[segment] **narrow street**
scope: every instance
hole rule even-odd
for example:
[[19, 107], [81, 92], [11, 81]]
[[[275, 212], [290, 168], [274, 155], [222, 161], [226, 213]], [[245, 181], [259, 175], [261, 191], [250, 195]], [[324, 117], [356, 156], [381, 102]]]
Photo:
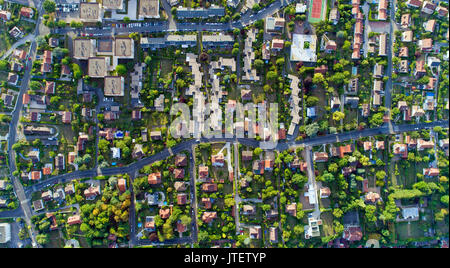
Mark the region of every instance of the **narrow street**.
[[191, 221], [192, 229], [192, 243], [197, 243], [198, 241], [198, 226], [197, 222], [198, 216], [197, 190], [196, 183], [196, 166], [195, 149], [195, 145], [194, 143], [191, 147], [191, 153], [190, 157], [188, 154], [188, 156], [190, 160], [189, 165], [189, 169], [191, 188], [190, 186], [191, 194], [192, 216], [192, 223]]
[[[307, 164], [308, 185], [312, 187], [315, 194], [314, 195], [315, 199], [314, 201], [315, 205], [314, 212], [312, 212], [313, 217], [319, 219], [320, 217], [320, 211], [318, 199], [317, 195], [318, 191], [317, 185], [315, 177], [314, 165], [313, 158], [313, 154], [311, 146], [306, 146], [304, 152], [305, 160]], [[308, 190], [311, 191], [311, 189]]]
[[234, 212], [235, 218], [236, 234], [238, 235], [240, 232], [239, 208], [239, 205], [241, 201], [241, 199], [239, 196], [239, 182], [240, 178], [239, 161], [239, 147], [237, 142], [233, 142], [234, 148], [234, 163], [235, 167], [234, 172], [234, 179], [235, 199], [235, 204], [234, 208], [235, 210], [235, 214]]
[[[26, 224], [30, 226], [29, 233], [33, 247], [40, 247], [36, 240], [36, 231], [33, 224], [31, 223], [32, 209], [31, 211], [30, 201], [25, 194], [23, 186], [19, 179], [12, 175], [17, 169], [15, 161], [15, 153], [12, 149], [13, 144], [17, 141], [17, 128], [20, 117], [20, 114], [23, 108], [22, 97], [24, 93], [28, 90], [28, 86], [30, 79], [32, 62], [35, 60], [37, 47], [36, 40], [34, 39], [31, 44], [26, 64], [28, 67], [24, 75], [15, 107], [12, 113], [12, 117], [9, 130], [9, 135], [8, 150], [9, 162], [10, 176], [17, 198], [19, 199], [20, 205], [23, 211]], [[37, 21], [35, 30], [33, 34], [35, 36], [40, 36], [41, 17], [39, 16]], [[40, 6], [41, 2], [37, 2], [40, 4], [35, 5], [39, 11], [39, 14], [42, 14], [43, 10], [42, 6]]]

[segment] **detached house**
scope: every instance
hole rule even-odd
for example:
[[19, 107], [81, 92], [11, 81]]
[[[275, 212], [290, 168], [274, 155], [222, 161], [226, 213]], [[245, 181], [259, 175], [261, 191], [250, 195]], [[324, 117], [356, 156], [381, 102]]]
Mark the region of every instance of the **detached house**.
[[64, 155], [60, 153], [61, 154], [58, 154], [55, 158], [55, 168], [60, 171], [64, 170], [65, 168], [65, 160]]
[[148, 182], [150, 185], [154, 185], [162, 183], [161, 182], [161, 173], [159, 172], [155, 172], [157, 173], [152, 173], [148, 175]]
[[422, 139], [418, 139], [417, 144], [417, 150], [420, 151], [424, 150], [425, 149], [430, 149], [434, 148], [434, 142], [432, 140], [428, 141]]
[[76, 215], [68, 217], [67, 224], [72, 225], [77, 224], [81, 224], [82, 222], [80, 215]]
[[8, 84], [15, 86], [17, 85], [19, 78], [20, 77], [16, 74], [11, 72], [7, 74], [9, 75], [8, 76], [7, 80]]
[[55, 94], [55, 82], [51, 81], [46, 81], [45, 90], [44, 88], [44, 93], [47, 95], [51, 94]]
[[21, 7], [20, 11], [20, 15], [28, 18], [32, 18], [34, 14], [34, 10], [32, 8], [26, 7]]
[[187, 164], [187, 156], [184, 154], [177, 154], [175, 158], [175, 166], [180, 167], [185, 167]]
[[393, 154], [396, 155], [400, 156], [405, 159], [407, 158], [408, 151], [407, 144], [394, 144], [393, 149]]
[[335, 7], [330, 10], [329, 19], [335, 26], [338, 23], [340, 16], [338, 9], [338, 8]]
[[11, 13], [8, 11], [4, 10], [0, 10], [0, 19], [1, 19], [5, 21], [9, 21], [11, 18]]
[[427, 168], [423, 169], [423, 175], [427, 177], [434, 177], [439, 175], [439, 169], [437, 168]]
[[209, 175], [209, 170], [208, 166], [202, 165], [203, 166], [199, 166], [199, 177], [203, 179], [208, 177]]
[[404, 58], [404, 57], [408, 57], [409, 53], [408, 55], [408, 47], [404, 46], [406, 47], [401, 47], [399, 50], [399, 55], [397, 56]]
[[95, 199], [96, 196], [100, 194], [100, 186], [91, 187], [93, 186], [90, 187], [84, 191], [84, 194], [87, 200], [91, 200]]
[[220, 154], [214, 155], [211, 157], [212, 165], [213, 166], [219, 167], [223, 167], [224, 165], [224, 155], [222, 153], [218, 153]]
[[414, 75], [417, 76], [424, 75], [426, 74], [425, 65], [425, 61], [423, 60], [420, 60], [416, 61], [416, 63]]
[[326, 43], [325, 48], [325, 52], [327, 53], [331, 53], [335, 51], [336, 51], [337, 47], [337, 45], [335, 41], [333, 40], [328, 40]]
[[206, 223], [210, 223], [211, 222], [217, 217], [217, 212], [204, 212], [202, 216], [202, 221]]
[[271, 32], [282, 32], [284, 28], [285, 20], [284, 18], [280, 18], [268, 17], [266, 19], [266, 32], [270, 33]]
[[413, 40], [413, 32], [411, 30], [407, 30], [409, 31], [402, 32], [401, 41], [404, 42], [412, 42]]
[[383, 20], [384, 22], [387, 18], [387, 15], [388, 1], [386, 0], [379, 0], [378, 7], [378, 20]]
[[63, 111], [62, 114], [62, 122], [65, 124], [69, 124], [72, 122], [71, 118], [72, 120], [72, 116], [71, 112], [67, 111]]
[[206, 183], [202, 184], [202, 191], [207, 192], [216, 192], [217, 190], [217, 184], [213, 183]]
[[406, 28], [410, 27], [411, 21], [411, 15], [408, 13], [401, 15], [401, 27], [402, 29], [406, 29]]
[[328, 160], [328, 154], [325, 152], [314, 152], [313, 159], [316, 162], [327, 162]]
[[29, 180], [32, 181], [41, 179], [42, 175], [42, 172], [40, 171], [33, 171], [29, 173]]
[[426, 32], [434, 32], [436, 24], [436, 20], [432, 19], [434, 20], [428, 20], [428, 21], [423, 24], [425, 25], [423, 25]]
[[447, 16], [448, 14], [448, 9], [440, 5], [439, 5], [436, 10], [438, 14], [439, 17], [443, 17], [442, 18]]
[[426, 38], [428, 39], [419, 40], [418, 44], [422, 52], [431, 52], [433, 49], [433, 40], [430, 38]]
[[422, 6], [422, 1], [418, 0], [408, 0], [406, 3], [407, 6], [409, 7], [418, 8]]
[[40, 68], [41, 73], [47, 73], [51, 72], [52, 68], [52, 52], [48, 50], [46, 50], [43, 55], [41, 69]]
[[422, 7], [421, 11], [429, 15], [432, 15], [430, 14], [434, 13], [435, 9], [436, 9], [436, 5], [429, 1], [424, 1]]

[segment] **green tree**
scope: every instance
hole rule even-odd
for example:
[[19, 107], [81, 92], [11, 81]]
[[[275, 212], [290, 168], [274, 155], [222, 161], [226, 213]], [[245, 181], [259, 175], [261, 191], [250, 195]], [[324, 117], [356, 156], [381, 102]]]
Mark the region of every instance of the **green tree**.
[[45, 0], [43, 4], [43, 7], [46, 12], [49, 13], [55, 12], [56, 5], [55, 2], [49, 0]]
[[344, 119], [345, 118], [345, 114], [339, 111], [335, 111], [333, 114], [333, 116], [332, 116], [334, 121], [339, 121]]
[[125, 65], [121, 64], [118, 64], [116, 68], [116, 71], [118, 75], [123, 76], [127, 76], [125, 75], [129, 72], [128, 71]]
[[316, 135], [319, 130], [319, 126], [317, 122], [315, 122], [311, 124], [305, 126], [305, 131], [306, 135], [311, 137], [312, 136]]
[[42, 245], [44, 245], [48, 243], [49, 242], [49, 238], [47, 234], [38, 234], [36, 237], [37, 244], [38, 243]]
[[8, 61], [4, 60], [0, 60], [0, 71], [7, 71], [9, 70], [9, 66]]
[[266, 75], [267, 80], [272, 82], [277, 81], [275, 80], [279, 77], [278, 76], [277, 72], [273, 71], [268, 71]]
[[255, 59], [253, 65], [254, 68], [258, 69], [262, 69], [264, 66], [264, 62], [260, 59]]

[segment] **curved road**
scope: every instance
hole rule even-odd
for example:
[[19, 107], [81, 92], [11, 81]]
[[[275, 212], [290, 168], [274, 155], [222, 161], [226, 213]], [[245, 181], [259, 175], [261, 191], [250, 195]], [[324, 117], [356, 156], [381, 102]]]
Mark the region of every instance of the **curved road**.
[[[430, 123], [426, 123], [397, 125], [393, 125], [393, 132], [390, 132], [388, 126], [384, 125], [377, 128], [367, 129], [360, 131], [353, 131], [337, 134], [331, 134], [297, 141], [279, 142], [275, 150], [282, 151], [295, 148], [301, 146], [313, 146], [332, 143], [339, 142], [366, 137], [380, 135], [386, 135], [424, 129], [430, 129], [436, 126], [448, 128], [450, 122], [448, 121], [435, 121]], [[132, 174], [141, 169], [145, 166], [161, 160], [167, 159], [171, 154], [167, 148], [162, 151], [154, 155], [144, 158], [139, 161], [124, 167], [117, 167], [101, 169], [99, 173], [96, 169], [82, 171], [77, 171], [52, 177], [36, 184], [32, 186], [26, 187], [25, 191], [27, 198], [31, 198], [31, 193], [46, 187], [49, 184], [65, 183], [73, 180], [102, 175], [109, 176], [128, 173]], [[192, 145], [199, 143], [222, 142], [235, 142], [236, 138], [215, 138], [207, 139], [203, 138], [198, 142], [193, 139], [181, 143], [171, 148], [172, 153], [175, 154], [185, 151], [192, 152]], [[248, 146], [255, 147], [259, 147], [259, 142], [253, 139], [242, 138], [244, 139], [237, 139], [238, 143]]]

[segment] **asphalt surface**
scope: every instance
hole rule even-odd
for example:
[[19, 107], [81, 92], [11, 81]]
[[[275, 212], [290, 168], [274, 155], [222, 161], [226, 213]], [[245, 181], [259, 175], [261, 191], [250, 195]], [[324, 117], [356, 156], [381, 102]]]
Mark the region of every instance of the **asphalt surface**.
[[[13, 176], [12, 173], [16, 171], [15, 154], [11, 146], [16, 142], [17, 128], [21, 112], [23, 108], [22, 99], [23, 94], [28, 90], [28, 84], [29, 84], [32, 62], [36, 57], [36, 53], [37, 45], [35, 39], [31, 44], [26, 64], [27, 68], [23, 77], [19, 93], [17, 102], [13, 112], [9, 130], [9, 135], [8, 150], [10, 174], [14, 189], [21, 206], [26, 223], [31, 226], [30, 233], [30, 237], [32, 240], [33, 247], [38, 247], [35, 237], [36, 232], [33, 225], [31, 222], [31, 217], [32, 215], [30, 203], [26, 196], [22, 185], [19, 179]], [[39, 15], [34, 33], [34, 37], [39, 35], [39, 29], [41, 21], [41, 17]], [[42, 7], [39, 8], [39, 4], [34, 6], [38, 6], [39, 14], [42, 14]]]
[[[171, 154], [167, 148], [162, 151], [154, 155], [147, 157], [127, 166], [100, 169], [100, 173], [95, 169], [81, 171], [77, 171], [52, 177], [44, 181], [38, 183], [25, 189], [27, 197], [30, 198], [32, 192], [41, 190], [50, 184], [65, 183], [78, 179], [103, 175], [109, 176], [128, 173], [132, 174], [146, 166], [155, 162], [168, 158]], [[367, 129], [359, 131], [358, 130], [337, 134], [331, 134], [297, 141], [279, 142], [275, 150], [282, 151], [302, 146], [313, 146], [333, 143], [338, 142], [342, 142], [354, 139], [359, 139], [365, 137], [380, 135], [389, 135], [390, 133], [387, 124], [377, 128]], [[185, 151], [192, 152], [192, 146], [197, 143], [226, 142], [233, 143], [236, 139], [230, 138], [218, 138], [206, 139], [202, 138], [199, 142], [194, 139], [182, 142], [171, 148], [172, 153], [175, 154]], [[424, 129], [430, 129], [437, 126], [448, 128], [449, 122], [447, 119], [446, 121], [436, 121], [429, 123], [423, 123], [408, 125], [393, 125], [393, 129], [395, 133], [399, 133], [419, 130]], [[237, 139], [238, 143], [252, 147], [259, 147], [259, 142], [253, 139]]]
[[115, 34], [127, 34], [135, 32], [140, 33], [170, 32], [181, 31], [189, 32], [208, 31], [229, 31], [235, 28], [243, 28], [252, 23], [258, 20], [264, 19], [266, 17], [272, 15], [293, 1], [294, 0], [278, 0], [261, 10], [255, 14], [251, 10], [242, 15], [239, 21], [224, 23], [204, 23], [206, 22], [195, 23], [167, 21], [154, 22], [150, 22], [152, 25], [145, 27], [126, 27], [120, 28], [116, 27], [114, 28], [110, 26], [113, 24], [127, 24], [118, 22], [110, 21], [104, 24], [103, 28], [89, 28], [82, 30], [68, 27], [61, 29], [54, 29], [54, 32], [60, 34], [66, 34], [70, 32], [74, 32], [79, 34], [83, 33], [95, 36], [112, 36], [114, 31]]

